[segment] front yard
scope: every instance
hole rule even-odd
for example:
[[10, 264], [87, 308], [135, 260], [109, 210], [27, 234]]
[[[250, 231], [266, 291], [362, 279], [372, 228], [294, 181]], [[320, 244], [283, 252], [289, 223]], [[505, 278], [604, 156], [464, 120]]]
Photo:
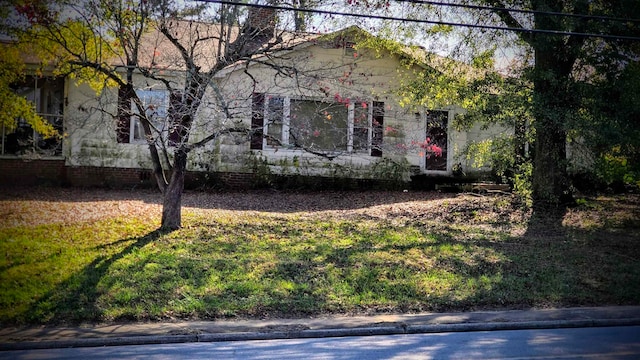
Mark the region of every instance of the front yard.
[[252, 318], [311, 316], [330, 313], [353, 314], [385, 312], [405, 312], [627, 304], [640, 304], [640, 195], [579, 199], [579, 206], [553, 220], [522, 208], [509, 195], [485, 196], [443, 194], [432, 192], [336, 192], [294, 193], [267, 191], [240, 193], [185, 193], [183, 229], [169, 234], [156, 233], [160, 216], [160, 195], [151, 191], [118, 191], [53, 188], [3, 188], [0, 203], [0, 325], [136, 321], [177, 319]]

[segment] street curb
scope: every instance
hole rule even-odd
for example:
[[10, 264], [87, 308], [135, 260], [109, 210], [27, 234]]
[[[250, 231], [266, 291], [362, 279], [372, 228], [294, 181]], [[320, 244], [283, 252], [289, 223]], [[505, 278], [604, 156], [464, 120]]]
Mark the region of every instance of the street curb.
[[258, 332], [217, 333], [191, 335], [162, 335], [90, 338], [83, 339], [34, 341], [10, 343], [0, 343], [0, 351], [25, 350], [64, 348], [116, 346], [135, 345], [170, 344], [200, 342], [214, 342], [287, 339], [386, 335], [419, 334], [450, 332], [462, 332], [512, 330], [571, 328], [628, 326], [640, 325], [640, 318], [629, 318], [627, 319], [601, 319], [510, 322], [467, 323], [419, 325], [384, 326], [302, 330], [292, 331]]

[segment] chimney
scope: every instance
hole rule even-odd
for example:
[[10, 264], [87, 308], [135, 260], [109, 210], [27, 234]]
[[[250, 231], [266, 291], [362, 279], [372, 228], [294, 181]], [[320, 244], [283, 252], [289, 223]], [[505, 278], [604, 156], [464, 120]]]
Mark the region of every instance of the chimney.
[[[271, 38], [275, 35], [276, 15], [276, 9], [263, 7], [255, 7], [249, 7], [249, 11], [246, 25], [245, 25], [247, 33], [257, 36], [262, 36]], [[269, 5], [273, 4], [270, 0]]]

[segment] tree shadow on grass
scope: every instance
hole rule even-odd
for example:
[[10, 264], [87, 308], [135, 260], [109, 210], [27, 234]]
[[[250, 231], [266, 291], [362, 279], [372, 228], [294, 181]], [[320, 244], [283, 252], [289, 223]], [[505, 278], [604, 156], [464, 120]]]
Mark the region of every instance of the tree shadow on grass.
[[31, 322], [53, 324], [76, 323], [84, 321], [95, 321], [100, 320], [102, 314], [95, 304], [100, 295], [98, 288], [99, 282], [107, 273], [114, 263], [137, 250], [156, 240], [167, 232], [156, 230], [143, 236], [123, 239], [116, 242], [100, 246], [105, 249], [110, 246], [123, 243], [132, 242], [117, 253], [109, 256], [105, 255], [98, 256], [81, 270], [74, 274], [70, 275], [68, 279], [62, 282], [36, 302], [25, 316], [27, 322]]
[[[613, 229], [602, 229], [606, 241], [592, 234], [562, 226], [562, 215], [542, 211], [531, 217], [530, 228], [523, 236], [510, 235], [498, 227], [479, 224], [460, 227], [455, 224], [408, 221], [404, 226], [413, 226], [415, 231], [405, 232], [391, 221], [374, 227], [336, 221], [327, 223], [325, 228], [304, 221], [292, 223], [285, 219], [274, 219], [268, 226], [249, 220], [229, 223], [216, 221], [200, 224], [198, 235], [177, 233], [157, 241], [158, 251], [150, 252], [125, 265], [119, 277], [111, 276], [115, 263], [161, 237], [163, 233], [156, 231], [143, 237], [120, 240], [107, 246], [124, 246], [118, 253], [96, 259], [33, 306], [29, 315], [32, 322], [53, 323], [102, 320], [100, 301], [105, 301], [104, 288], [118, 292], [116, 286], [137, 291], [139, 296], [129, 302], [121, 299], [111, 308], [141, 306], [143, 312], [125, 312], [121, 320], [169, 316], [180, 318], [216, 319], [226, 317], [303, 317], [334, 313], [343, 314], [393, 312], [456, 311], [483, 309], [589, 305], [624, 303], [637, 303], [640, 275], [637, 266], [638, 243], [619, 233], [620, 239], [612, 238]], [[611, 256], [613, 250], [627, 257]]]
[[528, 221], [524, 238], [536, 239], [540, 238], [553, 239], [564, 237], [566, 234], [566, 229], [562, 223], [567, 212], [567, 208], [563, 206], [554, 206], [536, 205], [534, 204], [532, 213]]

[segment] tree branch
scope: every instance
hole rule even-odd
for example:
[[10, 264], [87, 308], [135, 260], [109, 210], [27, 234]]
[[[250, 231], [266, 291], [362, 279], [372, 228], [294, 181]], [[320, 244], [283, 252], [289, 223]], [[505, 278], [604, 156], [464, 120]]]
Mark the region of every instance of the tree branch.
[[164, 19], [160, 24], [159, 29], [162, 34], [172, 43], [179, 52], [185, 62], [187, 69], [195, 69], [196, 67], [193, 58], [189, 54], [188, 50], [170, 33], [169, 29], [166, 25], [166, 21]]
[[[512, 14], [505, 10], [496, 10], [492, 12], [495, 13], [508, 27], [520, 29], [526, 29]], [[533, 34], [528, 32], [518, 32], [518, 36], [524, 41], [528, 43], [529, 45], [533, 45], [534, 39]], [[484, 2], [491, 6], [498, 8], [506, 8], [505, 4], [500, 0], [484, 0]]]
[[214, 140], [220, 136], [235, 133], [244, 133], [248, 134], [249, 130], [245, 128], [225, 128], [225, 129], [218, 131], [213, 132], [213, 133], [201, 140], [195, 143], [191, 144], [185, 146], [186, 151], [188, 152], [194, 149], [201, 147], [205, 145], [209, 142]]

